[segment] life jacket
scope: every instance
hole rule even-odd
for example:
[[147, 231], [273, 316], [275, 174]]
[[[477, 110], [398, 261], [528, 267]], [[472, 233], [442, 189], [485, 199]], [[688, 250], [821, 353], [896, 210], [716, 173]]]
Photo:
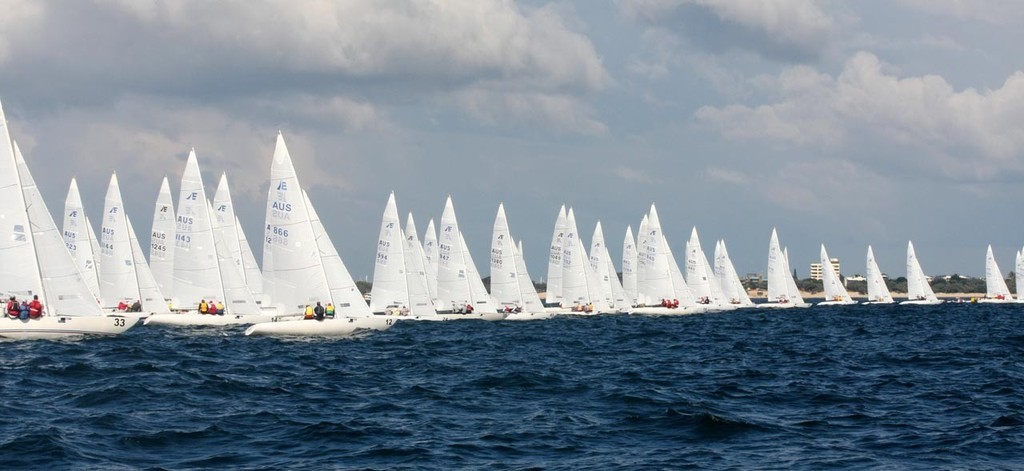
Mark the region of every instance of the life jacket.
[[314, 318], [314, 312], [312, 307], [310, 306], [306, 306], [304, 313], [304, 318], [306, 319], [310, 319]]
[[217, 308], [216, 304], [212, 303], [211, 303], [208, 308], [209, 313], [212, 314], [217, 314], [218, 309]]
[[34, 298], [29, 304], [29, 316], [32, 318], [37, 318], [41, 316], [43, 308], [41, 302]]
[[209, 306], [205, 301], [200, 303], [199, 308], [199, 312], [203, 314], [205, 314], [209, 312]]
[[17, 317], [20, 313], [20, 307], [18, 303], [14, 301], [9, 301], [7, 305], [7, 314], [13, 317]]
[[335, 309], [333, 305], [334, 304], [328, 304], [326, 308], [326, 315], [330, 316], [334, 316], [335, 314]]

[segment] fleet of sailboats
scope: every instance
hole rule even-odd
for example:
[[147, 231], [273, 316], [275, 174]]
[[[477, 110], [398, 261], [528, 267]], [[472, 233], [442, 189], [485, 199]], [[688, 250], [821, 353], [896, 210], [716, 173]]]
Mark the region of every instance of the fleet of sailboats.
[[[0, 273], [2, 294], [20, 299], [37, 298], [45, 307], [42, 317], [5, 316], [0, 323], [0, 337], [49, 338], [88, 334], [120, 334], [144, 319], [147, 325], [189, 326], [251, 324], [245, 335], [347, 336], [361, 330], [385, 330], [400, 320], [540, 320], [559, 314], [587, 315], [622, 312], [650, 315], [691, 314], [753, 307], [774, 308], [809, 307], [798, 288], [788, 255], [773, 228], [768, 249], [766, 301], [755, 305], [733, 265], [724, 240], [716, 240], [711, 264], [694, 226], [684, 248], [684, 269], [680, 269], [653, 203], [635, 232], [627, 226], [622, 248], [621, 277], [610, 255], [600, 220], [596, 224], [588, 246], [584, 245], [573, 207], [559, 207], [548, 252], [547, 279], [543, 302], [528, 272], [521, 242], [513, 238], [503, 204], [499, 204], [493, 227], [489, 260], [490, 290], [486, 288], [459, 227], [451, 197], [446, 200], [438, 231], [430, 219], [421, 242], [411, 212], [402, 226], [394, 192], [389, 195], [381, 221], [369, 303], [362, 297], [306, 192], [301, 186], [282, 134], [278, 134], [271, 165], [260, 267], [235, 211], [226, 174], [222, 173], [212, 198], [208, 198], [194, 148], [185, 162], [176, 209], [166, 176], [157, 194], [147, 259], [125, 207], [117, 175], [112, 175], [106, 193], [98, 238], [86, 213], [76, 178], [71, 180], [65, 202], [62, 231], [57, 229], [0, 109], [0, 247], [6, 263], [24, 268]], [[921, 267], [911, 242], [907, 245], [907, 299], [900, 304], [940, 304]], [[820, 258], [824, 305], [856, 305], [822, 244]], [[895, 303], [870, 245], [866, 257], [866, 305]], [[977, 302], [1015, 302], [989, 245], [986, 255], [986, 295]], [[1017, 251], [1014, 268], [1016, 293], [1024, 290], [1024, 251]], [[143, 312], [125, 312], [124, 306], [139, 303]], [[215, 315], [205, 308], [210, 305], [222, 308]]]

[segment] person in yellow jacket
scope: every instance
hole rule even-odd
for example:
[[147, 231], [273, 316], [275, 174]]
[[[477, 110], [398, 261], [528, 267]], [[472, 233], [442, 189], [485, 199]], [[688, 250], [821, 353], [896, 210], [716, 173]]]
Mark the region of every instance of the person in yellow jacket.
[[216, 304], [218, 311], [221, 315], [224, 315], [225, 313], [224, 306], [223, 302], [219, 301], [217, 301]]
[[200, 303], [199, 306], [199, 310], [200, 314], [207, 314], [209, 311], [209, 306], [207, 302], [206, 302], [204, 298]]
[[304, 319], [313, 319], [314, 317], [314, 313], [313, 309], [310, 305], [306, 305], [305, 308], [304, 315]]

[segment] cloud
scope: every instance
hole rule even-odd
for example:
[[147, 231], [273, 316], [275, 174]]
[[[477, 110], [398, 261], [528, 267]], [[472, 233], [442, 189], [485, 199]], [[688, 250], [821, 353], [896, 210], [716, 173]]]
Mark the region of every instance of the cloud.
[[694, 114], [697, 121], [732, 139], [760, 139], [802, 145], [838, 145], [852, 136], [880, 139], [915, 150], [921, 160], [935, 160], [941, 169], [950, 173], [967, 174], [979, 178], [991, 178], [1003, 171], [1024, 172], [1024, 130], [1018, 124], [1024, 120], [1024, 72], [1019, 71], [1008, 77], [999, 89], [981, 91], [970, 88], [958, 92], [942, 77], [935, 75], [901, 78], [886, 71], [887, 67], [874, 55], [862, 52], [855, 55], [846, 62], [841, 73], [835, 78], [806, 67], [793, 67], [774, 77], [760, 77], [754, 80], [757, 85], [774, 93], [776, 102], [751, 106], [735, 104], [720, 107], [704, 106]]
[[670, 29], [686, 37], [692, 42], [716, 53], [736, 49], [752, 52], [771, 59], [793, 62], [812, 60], [822, 55], [829, 43], [835, 24], [815, 0], [766, 0], [758, 1], [736, 0], [619, 0], [620, 11], [629, 19], [650, 26]]
[[943, 16], [966, 20], [976, 20], [999, 25], [1014, 25], [1024, 21], [1024, 3], [1017, 0], [898, 0], [898, 2], [918, 10], [937, 16]]
[[598, 135], [607, 133], [607, 126], [594, 117], [594, 112], [589, 105], [571, 96], [555, 94], [506, 92], [474, 88], [457, 93], [457, 100], [461, 108], [479, 121], [494, 125], [501, 123], [525, 124], [540, 128], [556, 130], [575, 134]]

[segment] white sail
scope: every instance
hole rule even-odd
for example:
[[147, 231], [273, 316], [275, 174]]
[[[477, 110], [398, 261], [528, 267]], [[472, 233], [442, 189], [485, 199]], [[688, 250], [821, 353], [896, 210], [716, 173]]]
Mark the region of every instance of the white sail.
[[600, 220], [598, 221], [593, 232], [589, 254], [589, 259], [590, 267], [594, 274], [598, 282], [593, 291], [592, 294], [603, 299], [610, 306], [614, 306], [616, 301], [613, 299], [612, 284], [612, 279], [614, 276], [616, 283], [618, 280], [613, 267], [609, 275], [609, 263], [608, 255]]
[[[235, 258], [235, 252], [232, 248], [237, 241], [237, 231], [219, 226], [220, 222], [212, 215], [216, 213], [215, 209], [208, 202], [208, 211], [214, 226], [212, 232], [214, 237], [215, 249], [223, 293], [213, 299], [223, 302], [227, 313], [238, 315], [261, 315], [259, 304], [246, 283], [241, 260]], [[233, 215], [229, 218], [225, 218], [225, 222], [234, 220]]]
[[100, 298], [99, 275], [95, 261], [96, 255], [93, 251], [93, 247], [95, 235], [88, 222], [75, 178], [72, 178], [65, 202], [63, 226], [63, 237], [66, 245], [81, 273], [84, 280], [97, 302]]
[[783, 250], [784, 269], [786, 285], [789, 299], [795, 304], [800, 305], [805, 303], [796, 284], [795, 278], [792, 273], [788, 255], [788, 248]]
[[1006, 283], [994, 257], [991, 245], [987, 247], [986, 262], [986, 298], [992, 300], [1012, 300], [1013, 298], [1009, 291]]
[[[8, 131], [6, 122], [0, 108], [0, 162], [0, 216], [4, 222], [0, 226], [0, 252], [3, 256], [2, 263], [8, 269], [0, 270], [0, 287], [6, 296], [14, 295], [20, 299], [27, 298], [42, 291], [42, 283], [36, 249], [32, 236], [33, 230], [29, 223], [28, 206], [23, 193], [24, 181], [19, 178], [19, 167]], [[62, 251], [67, 252], [66, 246]]]
[[239, 299], [243, 300], [248, 303], [250, 297], [259, 302], [262, 298], [262, 274], [259, 269], [235, 211], [226, 174], [222, 173], [221, 177], [214, 195], [211, 213], [213, 217], [214, 229], [218, 237], [223, 238], [219, 243], [222, 250], [218, 250], [218, 257], [221, 264], [228, 263], [234, 266], [248, 294], [239, 291]]
[[[301, 199], [305, 206], [309, 218], [308, 224], [313, 236], [313, 244], [307, 245], [319, 255], [317, 264], [319, 272], [325, 281], [327, 292], [326, 296], [311, 291], [306, 294], [310, 304], [314, 304], [318, 300], [334, 304], [337, 316], [357, 318], [363, 318], [372, 316], [372, 312], [362, 296], [324, 227], [307, 194], [303, 190]], [[279, 275], [278, 279], [290, 282], [287, 272], [283, 277]], [[279, 136], [279, 142], [284, 145], [283, 138]], [[318, 295], [323, 297], [313, 298]]]
[[659, 303], [663, 300], [670, 300], [676, 297], [670, 270], [670, 260], [673, 258], [667, 255], [668, 246], [662, 233], [660, 222], [655, 205], [652, 204], [647, 220], [645, 241], [645, 252], [639, 255], [643, 259], [644, 271], [643, 296], [648, 304]]
[[245, 281], [251, 292], [257, 301], [261, 301], [263, 297], [263, 277], [262, 272], [256, 261], [254, 254], [242, 228], [241, 224], [236, 214], [235, 219], [235, 226], [237, 229], [237, 236], [241, 250], [243, 270]]
[[497, 312], [497, 308], [492, 301], [490, 295], [486, 290], [481, 277], [477, 269], [464, 238], [463, 234], [459, 233], [459, 238], [465, 258], [466, 270], [471, 296], [471, 303], [474, 307], [474, 312], [484, 313]]
[[824, 245], [822, 244], [820, 250], [820, 262], [822, 266], [822, 277], [825, 298], [825, 302], [831, 302], [849, 304], [854, 302], [841, 282], [840, 275], [835, 270], [828, 255]]
[[406, 276], [406, 266], [404, 242], [404, 237], [401, 228], [393, 191], [389, 196], [382, 218], [376, 250], [376, 255], [371, 293], [370, 308], [372, 312], [384, 312], [389, 306], [406, 307], [410, 304]]
[[[65, 245], [64, 240], [44, 202], [17, 144], [12, 141], [13, 158], [17, 170], [0, 167], [4, 180], [13, 179], [14, 186], [0, 185], [4, 202], [0, 214], [7, 223], [3, 231], [11, 230], [9, 234], [0, 233], [3, 243], [0, 247], [14, 249], [3, 251], [5, 266], [19, 268], [15, 270], [2, 270], [15, 273], [3, 275], [3, 286], [7, 294], [20, 296], [39, 295], [40, 300], [49, 314], [84, 316], [100, 316], [102, 313]], [[8, 188], [20, 189], [20, 195], [6, 194]], [[2, 166], [10, 165], [9, 159], [4, 157]], [[22, 265], [13, 265], [23, 260], [27, 262]], [[3, 114], [0, 110], [0, 123], [3, 123]], [[19, 223], [26, 223], [19, 232]], [[6, 128], [0, 135], [7, 135]]]
[[137, 278], [138, 296], [142, 310], [153, 313], [171, 313], [165, 297], [160, 289], [146, 260], [129, 217], [125, 216], [130, 245]]
[[648, 305], [651, 301], [646, 294], [648, 290], [646, 278], [647, 266], [648, 228], [649, 218], [647, 214], [644, 214], [638, 227], [636, 248], [637, 250], [636, 267], [637, 281], [637, 305]]
[[562, 281], [563, 271], [563, 248], [562, 243], [566, 226], [567, 219], [565, 205], [562, 205], [557, 216], [554, 228], [550, 247], [548, 265], [548, 273], [545, 298], [546, 304], [562, 304], [563, 296], [563, 285]]
[[213, 299], [224, 301], [224, 287], [222, 282], [213, 226], [209, 205], [194, 149], [189, 154], [182, 177], [176, 217], [173, 294], [171, 296], [175, 308], [191, 309], [196, 307], [203, 300]]
[[563, 302], [570, 306], [593, 304], [595, 312], [608, 312], [611, 308], [598, 288], [599, 281], [590, 264], [589, 259], [579, 234], [573, 209], [569, 208], [567, 214], [564, 236], [562, 240], [562, 260], [563, 264], [562, 283], [562, 290]]
[[472, 302], [469, 284], [465, 257], [461, 237], [450, 195], [446, 201], [440, 224], [437, 247], [438, 270], [437, 276], [438, 301], [437, 306], [438, 310], [450, 310], [458, 306], [463, 306]]
[[767, 275], [767, 302], [774, 303], [793, 301], [789, 297], [789, 291], [787, 279], [791, 275], [785, 266], [786, 262], [782, 252], [776, 230], [773, 228], [769, 244]]
[[699, 298], [705, 298], [708, 304], [719, 305], [726, 304], [725, 295], [702, 249], [695, 226], [691, 232], [691, 236], [686, 246], [686, 282], [693, 295]]
[[622, 267], [622, 283], [626, 298], [626, 307], [633, 306], [638, 303], [637, 296], [637, 273], [636, 269], [637, 259], [637, 249], [636, 242], [633, 236], [631, 226], [627, 226], [623, 244]]
[[931, 303], [935, 303], [940, 302], [932, 290], [916, 256], [912, 241], [908, 241], [907, 258], [907, 276], [908, 302], [921, 301]]
[[669, 267], [669, 276], [672, 283], [673, 296], [672, 301], [678, 301], [680, 307], [691, 307], [697, 305], [697, 300], [690, 289], [671, 250], [670, 246], [662, 231], [660, 246], [664, 255], [668, 259]]
[[136, 266], [133, 256], [126, 216], [117, 176], [112, 174], [105, 197], [104, 214], [101, 229], [101, 266], [100, 275], [101, 305], [105, 308], [115, 308], [122, 302], [129, 304], [140, 298], [140, 294]]
[[150, 268], [161, 291], [165, 296], [171, 296], [173, 292], [174, 281], [175, 225], [175, 212], [167, 178], [164, 176], [156, 201], [152, 225], [149, 255]]
[[515, 257], [515, 251], [503, 204], [499, 204], [492, 231], [491, 249], [489, 258], [491, 295], [497, 304], [498, 309], [507, 308], [524, 308], [524, 302], [520, 288], [519, 275]]
[[726, 302], [743, 307], [754, 306], [734, 267], [728, 254], [727, 248], [724, 240], [720, 240], [716, 245], [715, 256], [715, 273], [722, 286]]
[[431, 301], [435, 307], [438, 306], [437, 277], [438, 273], [437, 246], [437, 234], [435, 229], [434, 220], [431, 218], [428, 222], [423, 241], [423, 248], [428, 287], [428, 291], [430, 294]]
[[1022, 251], [1018, 250], [1016, 254], [1015, 265], [1015, 285], [1018, 302], [1024, 302], [1024, 255], [1022, 255]]
[[520, 240], [515, 252], [515, 262], [517, 270], [517, 278], [519, 282], [520, 293], [523, 301], [523, 310], [527, 312], [534, 312], [539, 313], [544, 312], [544, 306], [528, 272], [523, 255], [522, 241]]
[[872, 248], [869, 244], [867, 253], [866, 280], [868, 295], [868, 302], [877, 303], [890, 303], [894, 302], [875, 259]]
[[404, 243], [404, 256], [406, 263], [406, 277], [409, 296], [409, 308], [411, 316], [436, 316], [436, 312], [429, 293], [426, 271], [426, 259], [417, 232], [412, 213], [408, 213], [406, 227], [404, 231], [405, 238]]

